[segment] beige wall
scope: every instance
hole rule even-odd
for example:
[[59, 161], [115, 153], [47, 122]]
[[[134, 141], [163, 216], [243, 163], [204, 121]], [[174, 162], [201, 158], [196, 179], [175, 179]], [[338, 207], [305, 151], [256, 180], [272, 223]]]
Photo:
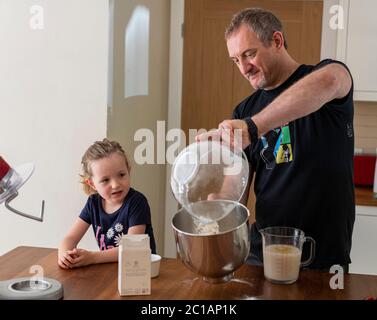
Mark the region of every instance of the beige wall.
[[[164, 242], [165, 196], [165, 165], [139, 165], [134, 162], [134, 150], [142, 142], [134, 142], [134, 133], [141, 128], [152, 129], [156, 138], [157, 121], [167, 120], [168, 106], [169, 43], [170, 0], [116, 0], [114, 11], [114, 34], [113, 87], [110, 91], [112, 104], [108, 114], [108, 136], [119, 141], [123, 146], [128, 154], [132, 164], [131, 175], [131, 185], [147, 197], [151, 208], [153, 226], [159, 254], [163, 254]], [[124, 98], [124, 32], [133, 10], [138, 5], [142, 5], [150, 9], [149, 80], [149, 95]]]

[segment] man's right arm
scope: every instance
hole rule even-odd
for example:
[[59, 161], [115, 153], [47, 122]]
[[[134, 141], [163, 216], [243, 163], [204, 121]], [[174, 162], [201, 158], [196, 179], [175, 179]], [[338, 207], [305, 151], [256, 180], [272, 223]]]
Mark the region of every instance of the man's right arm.
[[258, 134], [260, 136], [273, 129], [300, 118], [308, 115], [318, 110], [328, 102], [334, 99], [339, 99], [345, 97], [351, 89], [352, 85], [352, 80], [350, 75], [346, 68], [338, 63], [330, 63], [314, 71], [298, 81], [280, 95], [264, 109], [260, 112], [252, 117], [258, 129]]
[[[347, 95], [351, 89], [352, 85], [352, 81], [351, 76], [345, 67], [337, 63], [331, 63], [305, 76], [279, 96], [263, 110], [251, 118], [257, 128], [257, 132], [254, 138], [259, 137], [269, 131], [299, 118], [301, 118], [320, 109], [323, 105], [332, 100], [341, 98]], [[234, 119], [236, 120], [226, 120], [219, 124], [219, 133], [229, 130], [232, 132], [237, 129], [242, 130], [242, 147], [244, 148], [256, 141], [251, 141], [248, 125], [244, 120]], [[208, 136], [198, 136], [197, 141], [208, 139]]]

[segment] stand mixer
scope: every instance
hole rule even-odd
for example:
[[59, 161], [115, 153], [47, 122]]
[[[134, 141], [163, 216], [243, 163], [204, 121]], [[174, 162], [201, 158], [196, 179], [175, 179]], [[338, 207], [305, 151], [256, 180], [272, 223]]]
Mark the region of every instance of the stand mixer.
[[0, 204], [5, 201], [5, 207], [9, 210], [17, 214], [27, 218], [42, 222], [44, 213], [44, 199], [42, 202], [41, 212], [39, 217], [33, 216], [22, 212], [11, 207], [11, 206], [8, 204], [18, 196], [18, 190], [24, 185], [34, 172], [34, 165], [31, 163], [24, 164], [14, 169], [10, 167], [8, 163], [0, 156]]
[[250, 249], [249, 220], [249, 210], [240, 202], [247, 186], [249, 174], [249, 168], [246, 154], [241, 150], [233, 150], [218, 141], [202, 141], [190, 145], [180, 152], [173, 165], [171, 177], [171, 186], [173, 193], [182, 208], [173, 216], [172, 225], [178, 254], [183, 263], [196, 274], [202, 276], [204, 280], [210, 283], [222, 283], [232, 280], [235, 272], [247, 259]]
[[[0, 281], [0, 299], [22, 300], [31, 299], [44, 299], [55, 300], [63, 298], [63, 287], [57, 280], [48, 278], [34, 279], [36, 277], [26, 278], [20, 278], [3, 281]], [[8, 204], [18, 196], [18, 191], [28, 180], [34, 172], [34, 164], [29, 163], [13, 168], [0, 156], [0, 205], [4, 202], [7, 209], [17, 214], [27, 218], [41, 222], [43, 222], [44, 212], [44, 199], [42, 202], [41, 211], [39, 216], [30, 215], [15, 209]]]

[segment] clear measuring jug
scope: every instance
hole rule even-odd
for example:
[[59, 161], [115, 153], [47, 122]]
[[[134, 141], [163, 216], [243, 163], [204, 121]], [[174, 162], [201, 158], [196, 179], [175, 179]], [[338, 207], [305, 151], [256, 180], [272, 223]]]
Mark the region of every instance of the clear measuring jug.
[[[259, 230], [262, 235], [263, 246], [264, 274], [269, 281], [282, 284], [289, 284], [293, 283], [298, 279], [300, 267], [304, 267], [307, 266], [313, 262], [315, 255], [315, 241], [313, 238], [306, 236], [302, 230], [296, 228], [275, 226]], [[305, 241], [310, 242], [310, 257], [305, 261], [301, 263], [302, 248]]]

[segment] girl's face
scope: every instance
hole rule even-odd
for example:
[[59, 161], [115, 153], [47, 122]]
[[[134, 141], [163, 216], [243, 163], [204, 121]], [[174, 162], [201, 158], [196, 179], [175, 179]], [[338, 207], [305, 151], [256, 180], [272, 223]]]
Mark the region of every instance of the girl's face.
[[92, 172], [92, 176], [88, 182], [98, 193], [103, 199], [113, 205], [117, 205], [121, 204], [128, 193], [130, 188], [130, 178], [129, 171], [126, 164], [125, 158], [121, 155], [115, 152], [107, 157], [90, 162], [90, 167]]

